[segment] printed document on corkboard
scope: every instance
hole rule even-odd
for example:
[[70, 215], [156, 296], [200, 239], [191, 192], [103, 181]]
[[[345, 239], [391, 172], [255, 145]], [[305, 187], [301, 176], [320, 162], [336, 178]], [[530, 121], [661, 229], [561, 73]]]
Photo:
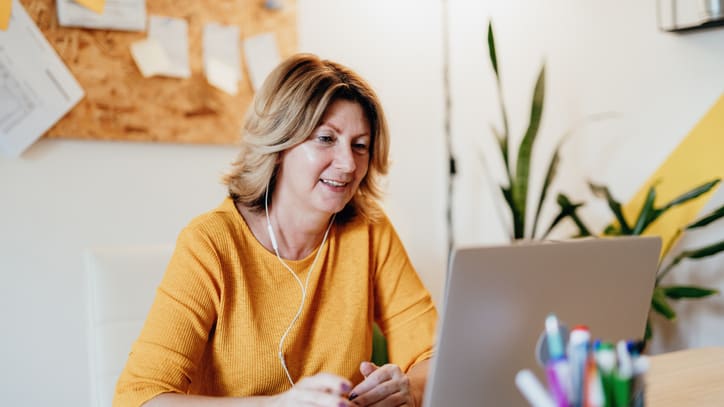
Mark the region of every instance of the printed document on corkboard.
[[146, 16], [160, 16], [184, 19], [188, 25], [189, 61], [191, 74], [189, 78], [174, 78], [158, 76], [143, 77], [131, 56], [130, 45], [147, 38], [148, 32], [123, 31], [59, 26], [55, 0], [19, 0], [85, 91], [84, 99], [54, 126], [46, 132], [45, 137], [62, 138], [187, 143], [232, 144], [238, 142], [243, 116], [253, 96], [253, 89], [247, 69], [247, 61], [242, 60], [237, 93], [232, 95], [208, 83], [203, 66], [203, 27], [210, 23], [239, 27], [241, 45], [246, 38], [268, 33], [274, 36], [282, 58], [292, 55], [297, 50], [296, 0], [285, 0], [282, 8], [274, 10], [265, 8], [262, 0], [216, 0], [212, 2], [181, 0], [146, 0]]

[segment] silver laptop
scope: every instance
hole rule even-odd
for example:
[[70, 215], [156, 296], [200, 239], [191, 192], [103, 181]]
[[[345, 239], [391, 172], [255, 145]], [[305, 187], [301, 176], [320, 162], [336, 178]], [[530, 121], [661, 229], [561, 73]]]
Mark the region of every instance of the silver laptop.
[[532, 369], [543, 383], [543, 371], [536, 362], [535, 351], [547, 315], [554, 312], [561, 322], [572, 326], [581, 324], [589, 326], [592, 337], [612, 341], [642, 338], [654, 285], [661, 243], [659, 237], [618, 237], [612, 238], [570, 240], [563, 242], [543, 242], [490, 247], [465, 248], [456, 250], [452, 256], [438, 331], [436, 355], [433, 359], [426, 387], [425, 405], [430, 407], [449, 406], [480, 406], [511, 407], [528, 405], [514, 384], [515, 373], [524, 368]]

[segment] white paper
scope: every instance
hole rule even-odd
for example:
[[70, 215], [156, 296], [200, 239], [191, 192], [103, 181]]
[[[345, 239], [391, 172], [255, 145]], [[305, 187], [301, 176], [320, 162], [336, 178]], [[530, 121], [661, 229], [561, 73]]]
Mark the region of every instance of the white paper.
[[148, 37], [157, 41], [162, 47], [169, 61], [168, 69], [161, 74], [167, 76], [181, 78], [188, 78], [191, 76], [189, 60], [188, 25], [186, 20], [177, 18], [158, 16], [150, 16]]
[[209, 83], [214, 86], [234, 96], [238, 91], [238, 82], [241, 76], [239, 48], [239, 28], [236, 26], [225, 26], [214, 23], [204, 24], [202, 41], [203, 49], [203, 63], [205, 74]]
[[226, 64], [215, 59], [210, 59], [206, 67], [206, 74], [208, 82], [215, 87], [231, 95], [236, 95], [238, 92], [238, 75], [233, 69]]
[[7, 31], [0, 31], [0, 151], [4, 155], [17, 157], [81, 100], [84, 94], [83, 90], [32, 20], [18, 0], [13, 0], [12, 13]]
[[270, 72], [279, 64], [281, 60], [274, 35], [271, 33], [266, 33], [247, 38], [244, 42], [244, 46], [245, 56], [250, 77], [254, 90], [259, 89]]
[[167, 56], [162, 46], [153, 38], [146, 39], [132, 43], [130, 47], [132, 57], [144, 77], [148, 77], [162, 74], [168, 70], [170, 64]]
[[56, 0], [59, 24], [63, 26], [84, 27], [88, 28], [133, 31], [144, 31], [146, 24], [146, 4], [145, 0], [106, 0], [103, 14], [99, 14], [71, 0]]

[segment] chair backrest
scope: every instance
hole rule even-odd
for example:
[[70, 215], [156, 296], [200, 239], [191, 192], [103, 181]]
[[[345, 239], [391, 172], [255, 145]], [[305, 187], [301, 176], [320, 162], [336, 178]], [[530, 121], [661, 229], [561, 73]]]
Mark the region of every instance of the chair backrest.
[[172, 254], [173, 246], [146, 246], [142, 247], [116, 247], [87, 249], [84, 254], [85, 258], [86, 278], [88, 283], [89, 349], [92, 406], [97, 407], [111, 406], [116, 383], [121, 372], [124, 367], [132, 344], [138, 336], [154, 298], [158, 286]]

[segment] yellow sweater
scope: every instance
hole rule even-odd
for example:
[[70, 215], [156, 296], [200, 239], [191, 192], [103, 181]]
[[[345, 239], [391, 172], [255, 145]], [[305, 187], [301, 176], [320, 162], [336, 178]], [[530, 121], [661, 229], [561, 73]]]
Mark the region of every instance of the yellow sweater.
[[[160, 393], [173, 392], [219, 396], [271, 395], [286, 391], [290, 386], [277, 355], [279, 341], [298, 309], [302, 297], [298, 283], [276, 258], [257, 241], [228, 197], [217, 209], [195, 219], [180, 233], [175, 250], [139, 338], [135, 342], [116, 388], [113, 406], [138, 406]], [[284, 343], [285, 361], [294, 380], [321, 372], [329, 372], [348, 378], [354, 383], [360, 382], [359, 364], [371, 356], [372, 322], [377, 321], [387, 338], [389, 359], [406, 371], [414, 364], [431, 356], [437, 314], [429, 294], [422, 284], [389, 220], [385, 218], [374, 224], [358, 219], [344, 225], [333, 225], [309, 281], [308, 295], [302, 314]], [[305, 259], [287, 262], [304, 282], [315, 255], [314, 251]]]

